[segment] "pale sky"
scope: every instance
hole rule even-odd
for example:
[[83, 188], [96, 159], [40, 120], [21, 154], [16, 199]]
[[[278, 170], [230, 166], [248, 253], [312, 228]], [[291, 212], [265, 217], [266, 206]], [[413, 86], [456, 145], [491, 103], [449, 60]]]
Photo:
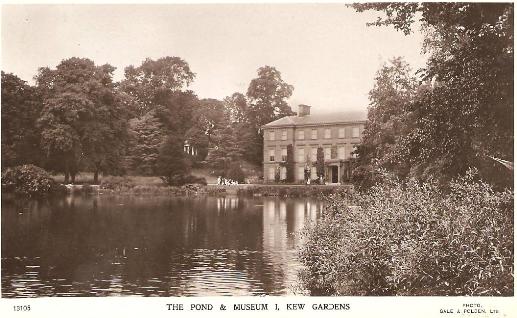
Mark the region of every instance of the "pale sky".
[[402, 55], [414, 70], [425, 65], [425, 58], [420, 53], [423, 36], [417, 32], [407, 37], [389, 27], [367, 27], [366, 23], [375, 20], [376, 12], [357, 13], [343, 4], [229, 4], [177, 5], [2, 5], [2, 71], [11, 72], [32, 84], [38, 67], [47, 66], [53, 68], [62, 60], [73, 56], [90, 58], [98, 65], [108, 63], [116, 67], [115, 80], [123, 79], [123, 69], [129, 65], [139, 66], [146, 57], [155, 59], [166, 56], [178, 56], [187, 61], [197, 77], [190, 87], [200, 98], [223, 98], [235, 92], [246, 93], [250, 81], [256, 77], [258, 68], [265, 65], [277, 67], [286, 82], [294, 86], [294, 92], [289, 102], [295, 112], [298, 104], [303, 103], [313, 106], [311, 112], [321, 112], [367, 110], [368, 92], [373, 86], [375, 73], [386, 60]]

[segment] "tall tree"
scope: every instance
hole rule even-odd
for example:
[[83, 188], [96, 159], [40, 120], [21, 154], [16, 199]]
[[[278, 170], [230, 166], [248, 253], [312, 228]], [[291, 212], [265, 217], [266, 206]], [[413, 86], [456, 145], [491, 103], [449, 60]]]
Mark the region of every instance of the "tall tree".
[[136, 173], [144, 175], [158, 175], [158, 169], [157, 167], [160, 150], [166, 140], [167, 135], [163, 126], [159, 119], [155, 117], [153, 112], [149, 112], [146, 114], [138, 118], [134, 118], [129, 121], [130, 142], [128, 149], [127, 157], [129, 164], [129, 169]]
[[375, 165], [397, 171], [402, 175], [406, 175], [409, 168], [406, 161], [399, 160], [397, 148], [397, 142], [400, 137], [404, 135], [406, 128], [406, 122], [412, 119], [407, 118], [409, 106], [413, 100], [418, 84], [416, 78], [408, 65], [401, 57], [395, 58], [384, 64], [382, 68], [376, 73], [374, 87], [369, 93], [370, 104], [368, 110], [368, 118], [363, 135], [362, 143], [358, 150], [360, 163], [364, 165], [368, 165], [375, 161]]
[[125, 67], [125, 78], [120, 85], [122, 90], [134, 98], [138, 103], [136, 114], [141, 116], [152, 110], [164, 100], [164, 96], [172, 92], [177, 92], [185, 89], [193, 80], [196, 75], [191, 71], [187, 62], [180, 58], [167, 56], [157, 60], [147, 59], [138, 67], [131, 66]]
[[250, 117], [255, 125], [259, 127], [278, 118], [294, 114], [286, 100], [291, 97], [293, 90], [293, 86], [285, 83], [281, 77], [281, 73], [275, 68], [270, 66], [265, 66], [258, 69], [258, 77], [252, 80], [248, 88], [247, 95], [249, 102], [249, 107]]
[[122, 110], [118, 105], [112, 78], [114, 68], [109, 65], [96, 66], [92, 60], [73, 57], [63, 61], [53, 70], [46, 68], [41, 68], [36, 78], [39, 89], [43, 97], [43, 108], [38, 123], [41, 130], [41, 143], [52, 169], [64, 172], [66, 183], [70, 175], [74, 181], [75, 174], [80, 168], [81, 163], [92, 167], [97, 174], [102, 169], [107, 168], [108, 157], [113, 160], [118, 157], [113, 154], [121, 149], [117, 146], [124, 142], [125, 134], [125, 119]]
[[167, 185], [182, 185], [184, 182], [184, 176], [187, 174], [189, 166], [188, 162], [185, 157], [185, 153], [183, 151], [183, 139], [173, 135], [167, 137], [167, 138], [160, 148], [159, 155], [157, 159], [157, 173]]
[[239, 145], [237, 141], [239, 137], [236, 130], [233, 129], [229, 124], [228, 126], [218, 129], [214, 135], [214, 139], [212, 145], [212, 149], [210, 149], [207, 159], [208, 163], [214, 168], [216, 172], [224, 177], [227, 176], [229, 170], [232, 163], [241, 161], [243, 157], [243, 149]]
[[433, 84], [421, 88], [415, 101], [409, 110], [413, 120], [410, 130], [400, 142], [403, 151], [408, 157], [401, 159], [411, 159], [412, 173], [418, 176], [440, 176], [449, 177], [464, 172], [470, 165], [489, 169], [485, 176], [493, 174], [493, 167], [487, 167], [486, 162], [491, 161], [490, 156], [513, 161], [513, 3], [377, 3], [353, 5], [359, 11], [372, 9], [382, 11], [387, 15], [372, 24], [379, 25], [391, 25], [407, 34], [411, 33], [414, 22], [418, 19], [426, 35], [423, 49], [431, 55], [423, 74], [425, 79]]
[[246, 97], [242, 94], [237, 92], [229, 96], [226, 97], [223, 102], [224, 104], [225, 114], [230, 122], [235, 123], [242, 123], [249, 122], [248, 113], [248, 103]]
[[24, 81], [12, 74], [1, 71], [1, 98], [2, 102], [1, 123], [2, 166], [5, 167], [30, 163], [35, 164], [39, 164], [39, 133], [36, 127], [36, 122], [40, 114], [41, 108], [41, 99], [35, 88], [30, 86]]
[[248, 118], [253, 131], [249, 136], [249, 144], [253, 146], [251, 153], [255, 164], [261, 164], [263, 148], [263, 139], [260, 130], [261, 126], [282, 117], [294, 114], [286, 100], [291, 97], [294, 87], [288, 84], [281, 78], [281, 74], [276, 68], [269, 66], [265, 66], [258, 69], [258, 77], [251, 81], [246, 94], [248, 101]]
[[[147, 59], [138, 67], [130, 66], [125, 69], [125, 78], [120, 85], [120, 90], [127, 94], [127, 99], [137, 118], [131, 121], [133, 136], [133, 141], [128, 159], [132, 164], [133, 169], [149, 175], [163, 174], [165, 166], [173, 167], [175, 160], [173, 156], [178, 155], [176, 161], [183, 162], [183, 142], [190, 137], [201, 137], [198, 131], [191, 130], [195, 125], [195, 113], [199, 105], [199, 100], [193, 92], [186, 89], [193, 80], [195, 75], [191, 70], [187, 62], [180, 58], [167, 56], [156, 60]], [[172, 151], [171, 147], [176, 144], [176, 140], [182, 140], [178, 147], [179, 151]]]

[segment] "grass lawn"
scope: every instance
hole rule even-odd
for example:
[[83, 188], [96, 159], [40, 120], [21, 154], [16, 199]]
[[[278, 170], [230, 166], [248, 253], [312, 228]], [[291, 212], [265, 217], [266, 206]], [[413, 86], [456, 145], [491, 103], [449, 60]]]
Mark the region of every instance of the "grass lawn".
[[[127, 176], [133, 184], [140, 185], [163, 185], [162, 181], [159, 177], [155, 176]], [[204, 177], [209, 184], [211, 183], [215, 184], [217, 177], [210, 174], [210, 169], [192, 169], [191, 174], [197, 177]], [[83, 172], [76, 175], [75, 184], [93, 184], [93, 172]], [[57, 174], [52, 176], [55, 181], [60, 183], [64, 182], [64, 174]], [[99, 182], [101, 182], [103, 178], [103, 175], [99, 175]]]
[[[138, 185], [161, 185], [163, 184], [162, 180], [158, 177], [154, 176], [127, 176], [132, 182]], [[75, 184], [93, 184], [93, 173], [89, 172], [83, 172], [75, 176]], [[52, 176], [55, 181], [60, 183], [64, 183], [64, 174], [58, 174]], [[99, 182], [101, 182], [104, 176], [99, 175]]]

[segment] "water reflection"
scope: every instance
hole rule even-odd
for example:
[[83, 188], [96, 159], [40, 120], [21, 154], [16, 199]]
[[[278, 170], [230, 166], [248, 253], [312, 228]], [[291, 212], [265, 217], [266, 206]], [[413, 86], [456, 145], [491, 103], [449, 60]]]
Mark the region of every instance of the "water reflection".
[[164, 296], [195, 295], [205, 296], [218, 295], [289, 295], [297, 284], [297, 272], [300, 265], [296, 258], [296, 248], [299, 243], [298, 233], [308, 220], [316, 220], [323, 207], [322, 203], [306, 199], [219, 197], [180, 198], [158, 197], [82, 197], [78, 196], [49, 202], [32, 202], [2, 201], [2, 297], [64, 296], [104, 296], [127, 295]]

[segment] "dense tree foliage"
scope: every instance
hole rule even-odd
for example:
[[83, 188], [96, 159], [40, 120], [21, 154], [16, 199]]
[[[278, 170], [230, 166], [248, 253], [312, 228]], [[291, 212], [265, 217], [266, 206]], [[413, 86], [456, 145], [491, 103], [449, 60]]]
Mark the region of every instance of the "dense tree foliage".
[[404, 134], [396, 141], [397, 155], [396, 161], [409, 163], [409, 173], [418, 177], [436, 177], [446, 179], [466, 171], [468, 167], [475, 166], [480, 168], [480, 174], [486, 178], [496, 176], [493, 181], [511, 181], [512, 177], [506, 170], [500, 175], [499, 165], [489, 157], [513, 161], [513, 3], [494, 4], [488, 3], [376, 3], [353, 5], [359, 11], [372, 9], [382, 11], [387, 15], [372, 24], [379, 25], [391, 25], [407, 34], [411, 32], [415, 21], [419, 21], [426, 35], [424, 49], [430, 56], [426, 67], [422, 72], [423, 85], [414, 91], [413, 101], [404, 105]]
[[65, 176], [65, 182], [68, 182], [68, 175], [72, 176], [72, 182], [81, 165], [91, 166], [96, 174], [118, 165], [126, 135], [126, 118], [124, 114], [124, 109], [119, 106], [112, 79], [113, 67], [109, 65], [96, 66], [90, 59], [70, 58], [61, 62], [54, 71], [48, 68], [41, 68], [36, 78], [39, 89], [43, 97], [43, 107], [38, 123], [41, 130], [41, 144], [47, 158], [47, 166], [54, 170], [64, 172]]
[[376, 74], [374, 87], [369, 94], [370, 104], [368, 108], [368, 118], [363, 135], [362, 143], [358, 148], [359, 159], [363, 169], [371, 171], [375, 166], [397, 171], [399, 175], [407, 175], [409, 170], [409, 162], [400, 159], [398, 143], [407, 131], [407, 123], [413, 119], [407, 112], [409, 105], [413, 102], [417, 87], [417, 81], [407, 63], [401, 57], [390, 60]]
[[285, 83], [281, 77], [281, 73], [273, 67], [269, 66], [265, 66], [258, 69], [258, 77], [252, 80], [248, 88], [247, 95], [249, 102], [249, 118], [259, 127], [276, 119], [286, 116], [294, 114], [288, 104], [287, 99], [291, 96], [294, 89], [292, 85]]
[[155, 61], [149, 58], [144, 61], [139, 67], [129, 66], [125, 68], [125, 78], [120, 85], [122, 90], [128, 94], [137, 101], [136, 105], [135, 114], [141, 116], [154, 109], [163, 99], [163, 94], [167, 95], [172, 92], [181, 91], [193, 81], [195, 75], [190, 69], [188, 63], [178, 57], [174, 57], [166, 56]]
[[197, 150], [198, 154], [197, 159], [204, 160], [208, 154], [208, 149], [213, 142], [213, 137], [216, 131], [222, 127], [227, 123], [225, 116], [225, 114], [223, 102], [215, 99], [201, 99], [193, 110], [191, 123], [186, 132], [186, 140]]
[[40, 157], [39, 148], [39, 135], [37, 129], [35, 129], [37, 119], [39, 118], [41, 110], [41, 101], [39, 95], [35, 89], [14, 75], [1, 72], [1, 98], [2, 104], [1, 119], [1, 125], [2, 167], [5, 167], [30, 163], [38, 163]]
[[248, 111], [248, 102], [245, 96], [241, 93], [235, 93], [230, 96], [226, 97], [223, 102], [226, 116], [227, 116], [229, 121], [233, 123], [244, 123], [249, 122], [250, 118], [247, 116], [249, 115]]
[[[283, 80], [279, 71], [275, 68], [271, 66], [265, 66], [258, 69], [257, 74], [257, 78], [252, 79], [249, 85], [246, 96], [248, 101], [247, 114], [249, 125], [249, 129], [245, 131], [245, 136], [250, 149], [246, 152], [250, 160], [256, 164], [261, 164], [263, 149], [263, 138], [260, 131], [262, 125], [285, 116], [294, 115], [286, 100], [291, 97], [294, 88]], [[242, 101], [242, 97], [238, 96], [237, 98]]]
[[129, 121], [130, 142], [129, 143], [127, 160], [128, 162], [128, 168], [138, 174], [145, 175], [156, 175], [157, 171], [157, 162], [159, 154], [159, 151], [167, 136], [166, 135], [163, 128], [163, 124], [155, 117], [153, 112], [150, 112], [145, 115], [138, 118], [134, 118]]
[[234, 129], [229, 125], [225, 127], [217, 130], [212, 143], [212, 148], [209, 153], [207, 160], [217, 174], [227, 178], [232, 163], [241, 161], [243, 157], [243, 151], [239, 146], [238, 139], [240, 138], [237, 134], [238, 130]]
[[[54, 69], [47, 67], [40, 68], [36, 78], [36, 86], [30, 86], [12, 74], [2, 74], [2, 162], [5, 167], [29, 163], [41, 164], [47, 169], [65, 174], [65, 183], [74, 182], [76, 174], [82, 171], [94, 172], [94, 182], [98, 183], [99, 173], [117, 175], [124, 173], [162, 176], [166, 183], [177, 184], [193, 179], [186, 175], [192, 164], [203, 165], [205, 161], [222, 175], [232, 175], [240, 181], [244, 181], [244, 173], [241, 166], [243, 161], [261, 165], [263, 140], [259, 128], [269, 121], [292, 113], [286, 102], [292, 91], [292, 87], [284, 82], [275, 68], [267, 66], [259, 69], [257, 78], [251, 81], [247, 96], [241, 93], [235, 93], [221, 101], [216, 99], [200, 99], [188, 88], [195, 76], [187, 62], [178, 57], [167, 56], [156, 60], [147, 59], [138, 66], [130, 66], [125, 69], [125, 78], [119, 83], [114, 83], [112, 79], [114, 68], [108, 64], [99, 66], [89, 59], [75, 57], [64, 60]], [[195, 155], [185, 153], [183, 147], [186, 142], [195, 150]]]
[[[187, 62], [177, 57], [168, 56], [157, 60], [147, 59], [138, 67], [130, 66], [125, 69], [125, 78], [120, 84], [120, 91], [134, 118], [130, 119], [131, 140], [127, 156], [127, 161], [132, 172], [147, 175], [161, 175], [168, 184], [179, 184], [183, 179], [180, 175], [179, 170], [186, 167], [184, 163], [183, 142], [190, 138], [194, 139], [195, 146], [202, 144], [206, 150], [206, 141], [199, 141], [200, 133], [196, 129], [201, 120], [195, 115], [201, 113], [198, 97], [192, 92], [184, 89], [193, 81], [194, 75]], [[172, 147], [178, 147], [176, 152]]]
[[183, 139], [177, 137], [173, 135], [167, 138], [160, 148], [159, 155], [157, 161], [157, 173], [168, 185], [182, 185], [185, 175], [187, 175], [189, 168], [189, 164], [185, 157], [182, 147], [183, 145]]

